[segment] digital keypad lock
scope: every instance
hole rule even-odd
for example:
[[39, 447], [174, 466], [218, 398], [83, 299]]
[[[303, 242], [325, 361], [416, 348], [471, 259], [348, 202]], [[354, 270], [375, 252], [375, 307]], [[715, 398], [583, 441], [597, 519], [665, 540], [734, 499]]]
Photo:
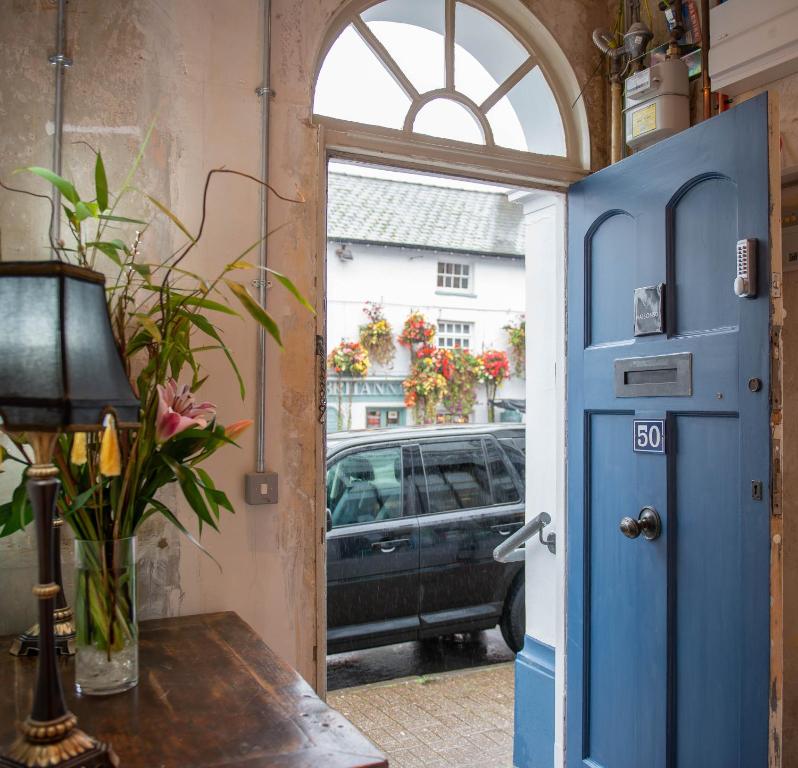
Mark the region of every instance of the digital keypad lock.
[[752, 238], [738, 240], [736, 247], [736, 276], [734, 282], [734, 291], [737, 296], [743, 298], [752, 298], [756, 296], [757, 287], [756, 274], [757, 240]]

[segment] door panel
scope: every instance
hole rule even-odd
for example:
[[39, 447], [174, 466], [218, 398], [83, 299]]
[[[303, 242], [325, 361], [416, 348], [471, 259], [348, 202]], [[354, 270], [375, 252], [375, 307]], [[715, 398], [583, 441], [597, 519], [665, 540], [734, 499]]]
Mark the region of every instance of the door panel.
[[[738, 558], [724, 556], [711, 545], [721, 532], [726, 553], [740, 553], [745, 526], [740, 514], [744, 482], [728, 478], [727, 468], [740, 465], [739, 422], [734, 416], [678, 416], [675, 425], [679, 449], [675, 457], [676, 523], [675, 547], [676, 583], [682, 586], [675, 609], [675, 701], [677, 765], [737, 766], [738, 743], [728, 736], [737, 732], [739, 714], [747, 709], [739, 679], [727, 671], [739, 669], [749, 661], [743, 657], [743, 638], [746, 631], [743, 575]], [[760, 591], [768, 587], [766, 581], [755, 586]], [[698, 454], [706, 457], [700, 464], [693, 459]], [[759, 621], [768, 621], [766, 611]]]
[[588, 250], [587, 265], [589, 272], [589, 338], [591, 344], [599, 344], [627, 339], [632, 335], [632, 326], [629, 322], [628, 306], [619, 305], [615, 300], [616, 290], [630, 297], [635, 285], [635, 221], [623, 211], [614, 211], [598, 223], [586, 242]]
[[[769, 212], [767, 96], [760, 96], [573, 185], [569, 194], [567, 667], [566, 748], [568, 768], [764, 768], [767, 764], [769, 652]], [[620, 359], [688, 353], [693, 367], [686, 396], [661, 395], [654, 388], [616, 397], [615, 364]], [[634, 337], [633, 290], [665, 282], [664, 333]], [[758, 245], [758, 295], [744, 300], [734, 295], [735, 243], [741, 238], [755, 238]], [[662, 419], [666, 426], [665, 454], [634, 452], [633, 420]], [[663, 526], [658, 539], [628, 538], [618, 529], [621, 517], [637, 518], [644, 506], [656, 508]], [[761, 484], [761, 496], [752, 495], [752, 480]]]
[[736, 187], [730, 179], [718, 176], [709, 176], [697, 180], [671, 204], [674, 276], [669, 282], [675, 294], [676, 316], [672, 331], [677, 334], [693, 333], [715, 329], [737, 327], [739, 322], [739, 300], [729, 288], [735, 278], [735, 261], [728, 256], [735, 251], [738, 227], [737, 215], [738, 195]]
[[[616, 768], [655, 768], [665, 764], [656, 756], [664, 753], [663, 733], [657, 725], [665, 716], [665, 696], [651, 697], [647, 694], [653, 686], [661, 691], [666, 669], [657, 667], [653, 659], [664, 658], [665, 638], [650, 629], [664, 624], [667, 603], [664, 583], [658, 577], [658, 570], [665, 555], [664, 539], [630, 542], [618, 533], [619, 519], [625, 515], [637, 517], [636, 511], [649, 504], [662, 513], [664, 484], [651, 477], [650, 457], [639, 457], [628, 451], [634, 415], [627, 413], [602, 413], [589, 415], [586, 463], [589, 473], [585, 526], [590, 544], [586, 591], [588, 595], [590, 615], [601, 617], [586, 639], [585, 659], [588, 693], [586, 700], [586, 756], [597, 766]], [[622, 739], [618, 738], [620, 723], [628, 724]], [[639, 710], [641, 700], [647, 701], [644, 717]]]

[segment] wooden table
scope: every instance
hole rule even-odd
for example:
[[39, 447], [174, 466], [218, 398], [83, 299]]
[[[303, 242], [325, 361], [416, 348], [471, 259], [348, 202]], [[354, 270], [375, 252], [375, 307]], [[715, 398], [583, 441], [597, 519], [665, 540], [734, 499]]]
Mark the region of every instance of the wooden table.
[[[214, 765], [229, 768], [375, 768], [389, 765], [386, 759], [352, 724], [318, 698], [307, 682], [273, 653], [244, 621], [232, 612], [142, 622], [140, 630], [140, 681], [131, 691], [107, 697], [77, 696], [74, 686], [74, 661], [66, 658], [60, 662], [68, 707], [79, 717], [79, 726], [96, 738], [111, 743], [124, 768], [207, 768]], [[7, 653], [11, 637], [0, 639], [0, 746], [4, 752], [15, 736], [14, 723], [29, 715], [35, 674], [35, 659], [16, 658]]]

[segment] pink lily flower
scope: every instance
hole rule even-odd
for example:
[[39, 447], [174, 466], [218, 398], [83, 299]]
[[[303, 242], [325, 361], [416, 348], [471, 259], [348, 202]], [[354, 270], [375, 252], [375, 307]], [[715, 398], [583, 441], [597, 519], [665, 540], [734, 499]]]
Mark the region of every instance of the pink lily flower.
[[156, 422], [156, 438], [157, 442], [163, 442], [192, 427], [204, 428], [216, 416], [216, 406], [209, 402], [196, 403], [188, 385], [179, 386], [174, 379], [169, 379], [164, 386], [158, 385], [158, 406]]

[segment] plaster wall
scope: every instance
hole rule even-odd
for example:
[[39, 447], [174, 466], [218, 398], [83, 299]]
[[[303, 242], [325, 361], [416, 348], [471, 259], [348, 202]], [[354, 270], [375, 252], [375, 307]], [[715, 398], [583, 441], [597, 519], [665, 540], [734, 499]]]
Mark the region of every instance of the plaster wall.
[[[261, 8], [258, 0], [129, 0], [125, 2], [70, 0], [68, 15], [68, 51], [75, 63], [66, 76], [64, 172], [86, 186], [90, 156], [81, 140], [103, 150], [113, 186], [119, 184], [152, 120], [156, 127], [136, 183], [176, 211], [191, 230], [198, 228], [203, 183], [208, 169], [221, 166], [258, 174], [260, 105], [254, 89], [261, 83]], [[209, 470], [230, 495], [237, 512], [222, 519], [222, 532], [202, 537], [221, 569], [167, 529], [155, 534], [154, 561], [167, 583], [155, 583], [146, 604], [162, 615], [226, 609], [235, 610], [318, 689], [324, 689], [324, 657], [316, 647], [324, 620], [322, 428], [315, 417], [317, 389], [315, 334], [324, 332], [322, 316], [315, 320], [275, 288], [270, 290], [269, 306], [282, 328], [285, 352], [270, 344], [267, 367], [267, 466], [280, 475], [280, 502], [272, 507], [247, 507], [242, 495], [243, 475], [254, 466], [254, 434], [241, 438], [242, 450], [228, 449], [210, 462]], [[311, 91], [316, 61], [330, 22], [344, 4], [341, 0], [273, 0], [272, 55], [271, 184], [283, 193], [304, 198], [303, 205], [270, 200], [270, 227], [277, 230], [269, 240], [270, 264], [289, 275], [319, 308], [324, 294], [324, 170], [319, 131], [310, 120]], [[27, 164], [50, 165], [53, 86], [48, 56], [52, 51], [56, 10], [51, 0], [0, 0], [0, 177], [10, 181], [13, 169]], [[258, 188], [240, 179], [220, 178], [211, 185], [206, 233], [187, 266], [210, 276], [258, 238]], [[558, 40], [580, 83], [587, 83], [597, 61], [589, 31], [605, 22], [606, 6], [585, 0], [526, 0], [526, 4]], [[206, 362], [211, 375], [203, 391], [226, 421], [254, 416], [256, 330], [250, 321], [228, 320], [222, 324], [249, 388], [243, 404], [224, 360], [210, 355]], [[3, 258], [45, 257], [47, 210], [39, 201], [3, 192], [0, 201]], [[31, 557], [31, 541], [22, 534], [0, 545], [0, 614], [5, 632], [25, 628], [24, 610], [9, 604], [9, 594], [26, 591], [31, 581], [29, 566], [16, 565]], [[604, 85], [596, 76], [584, 92], [590, 126], [593, 168], [605, 163]], [[174, 234], [163, 223], [148, 230], [145, 241], [146, 256], [156, 262], [176, 244]], [[35, 180], [13, 176], [13, 184], [45, 192]], [[143, 203], [132, 199], [130, 214], [151, 214]], [[191, 518], [185, 504], [177, 497], [174, 508], [185, 521]]]

